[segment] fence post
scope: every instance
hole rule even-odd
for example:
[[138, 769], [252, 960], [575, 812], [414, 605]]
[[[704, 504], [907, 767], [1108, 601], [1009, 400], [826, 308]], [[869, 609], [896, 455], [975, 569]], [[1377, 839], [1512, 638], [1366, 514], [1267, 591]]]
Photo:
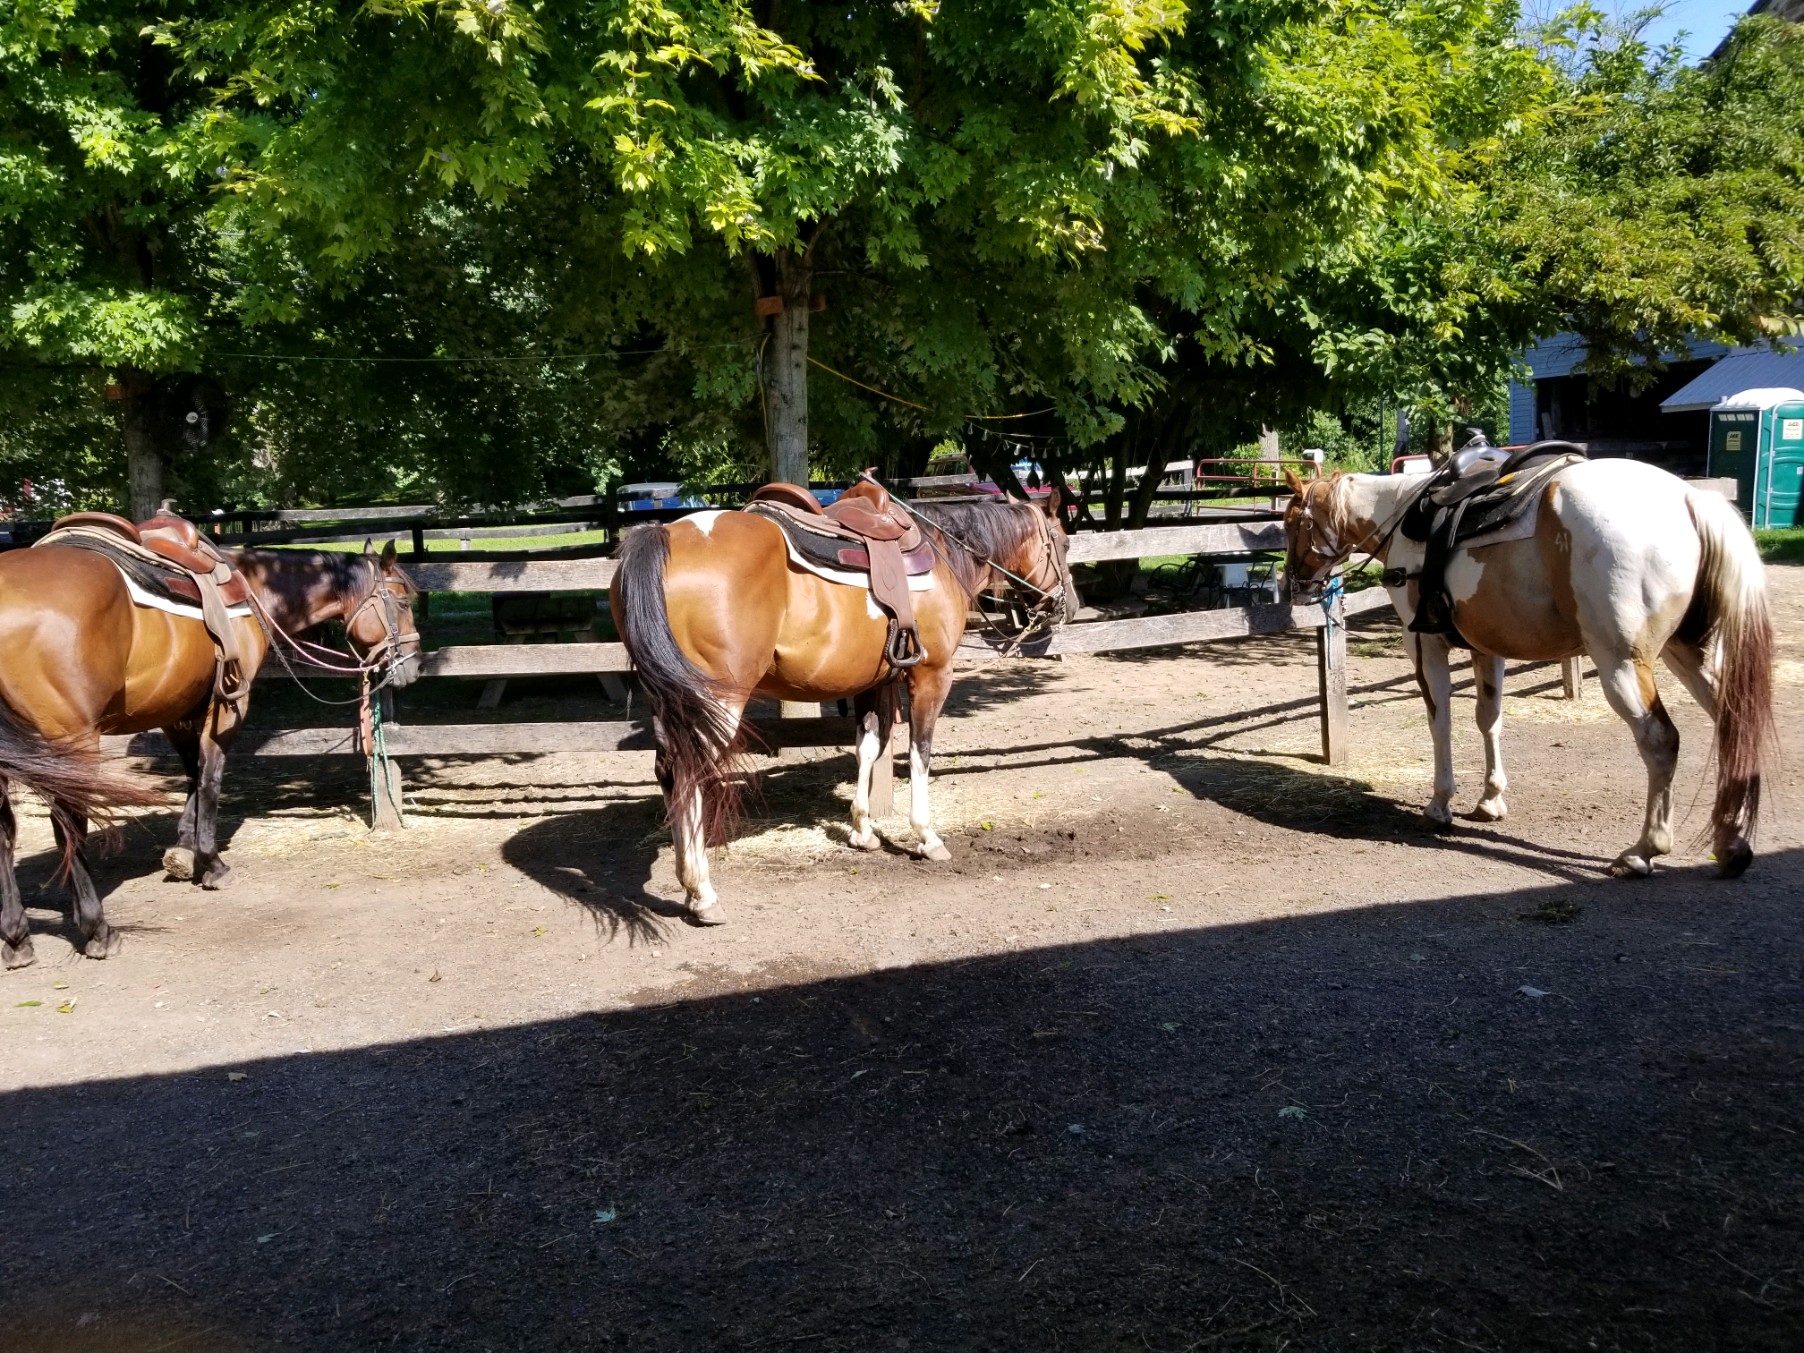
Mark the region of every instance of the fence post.
[[1570, 700], [1582, 699], [1584, 682], [1583, 657], [1567, 658], [1561, 662], [1561, 675], [1564, 698]]
[[1347, 759], [1348, 730], [1347, 633], [1343, 604], [1336, 599], [1329, 623], [1316, 630], [1319, 712], [1323, 762], [1330, 766], [1344, 765]]

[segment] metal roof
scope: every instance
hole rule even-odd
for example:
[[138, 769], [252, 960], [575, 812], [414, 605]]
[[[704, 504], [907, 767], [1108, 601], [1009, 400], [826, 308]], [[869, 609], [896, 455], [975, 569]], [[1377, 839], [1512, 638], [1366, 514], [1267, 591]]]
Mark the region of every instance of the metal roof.
[[[1521, 354], [1521, 359], [1529, 368], [1535, 381], [1568, 376], [1574, 373], [1587, 358], [1587, 348], [1582, 338], [1572, 332], [1561, 332], [1541, 341]], [[1693, 339], [1688, 342], [1684, 351], [1670, 351], [1662, 353], [1662, 360], [1667, 363], [1702, 360], [1724, 356], [1733, 350], [1723, 344]], [[1634, 365], [1645, 365], [1645, 358], [1636, 355], [1631, 360]]]
[[1724, 398], [1747, 390], [1788, 386], [1804, 388], [1804, 350], [1778, 351], [1768, 348], [1735, 350], [1661, 403], [1661, 410], [1666, 413], [1705, 410], [1714, 406]]

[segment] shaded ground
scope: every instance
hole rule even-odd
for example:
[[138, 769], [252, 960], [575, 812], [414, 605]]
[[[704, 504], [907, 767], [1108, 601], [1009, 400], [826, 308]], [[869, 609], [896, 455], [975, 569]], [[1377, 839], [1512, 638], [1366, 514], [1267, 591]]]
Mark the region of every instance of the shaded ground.
[[[1754, 872], [1726, 886], [1695, 856], [1638, 885], [1598, 876], [1638, 822], [1642, 778], [1626, 734], [1593, 692], [1576, 706], [1549, 698], [1547, 668], [1511, 677], [1511, 820], [1438, 837], [1421, 829], [1427, 738], [1388, 626], [1355, 640], [1354, 763], [1331, 773], [1313, 763], [1310, 650], [1288, 639], [1126, 659], [994, 667], [965, 681], [936, 791], [957, 859], [946, 869], [837, 844], [839, 761], [772, 766], [753, 832], [716, 865], [731, 923], [701, 931], [680, 924], [643, 758], [544, 758], [415, 769], [413, 829], [371, 838], [341, 808], [355, 777], [294, 784], [274, 762], [234, 769], [238, 890], [206, 897], [149, 872], [166, 819], [134, 828], [110, 866], [110, 912], [130, 929], [126, 951], [104, 965], [70, 958], [57, 913], [34, 909], [41, 965], [0, 979], [0, 1109], [12, 1162], [0, 1255], [0, 1347], [61, 1350], [318, 1348], [1795, 1349], [1804, 1323], [1804, 1038], [1798, 775], [1782, 769]], [[1804, 712], [1804, 578], [1779, 569], [1784, 719]], [[1698, 793], [1705, 740], [1698, 712], [1672, 697], [1686, 741], [1679, 802]], [[1476, 742], [1461, 702], [1462, 801], [1477, 796]], [[47, 838], [37, 820], [27, 882], [48, 873]]]

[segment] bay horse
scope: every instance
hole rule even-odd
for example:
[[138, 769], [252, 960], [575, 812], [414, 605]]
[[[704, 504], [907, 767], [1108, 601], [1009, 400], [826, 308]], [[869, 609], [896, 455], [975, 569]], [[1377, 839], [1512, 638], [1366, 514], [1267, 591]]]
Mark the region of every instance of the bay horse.
[[[1760, 799], [1762, 761], [1773, 737], [1773, 634], [1763, 566], [1750, 530], [1727, 499], [1644, 463], [1605, 458], [1560, 469], [1540, 492], [1533, 535], [1521, 540], [1457, 547], [1444, 573], [1458, 632], [1470, 644], [1486, 767], [1485, 788], [1472, 817], [1483, 822], [1504, 819], [1507, 783], [1500, 748], [1502, 684], [1505, 660], [1549, 661], [1589, 655], [1611, 708], [1628, 724], [1648, 772], [1648, 795], [1641, 837], [1610, 864], [1616, 877], [1647, 876], [1656, 857], [1672, 851], [1672, 788], [1680, 737], [1654, 686], [1655, 662], [1662, 659], [1715, 723], [1718, 782], [1709, 827], [1721, 875], [1737, 877], [1749, 866]], [[1289, 475], [1287, 575], [1299, 591], [1320, 583], [1352, 554], [1368, 553], [1387, 567], [1386, 583], [1429, 716], [1434, 746], [1434, 786], [1426, 814], [1436, 825], [1450, 826], [1455, 780], [1452, 762], [1450, 643], [1445, 635], [1412, 632], [1425, 547], [1396, 530], [1405, 512], [1424, 489], [1425, 477], [1338, 473], [1306, 484]]]
[[[650, 705], [657, 746], [656, 771], [672, 833], [676, 872], [693, 921], [717, 905], [707, 857], [707, 844], [723, 839], [737, 812], [740, 789], [733, 758], [744, 708], [754, 694], [787, 701], [855, 700], [857, 769], [850, 843], [859, 849], [879, 849], [870, 813], [871, 779], [878, 757], [888, 754], [896, 691], [885, 656], [889, 625], [862, 588], [824, 579], [790, 563], [782, 529], [765, 516], [740, 511], [711, 510], [630, 531], [623, 542], [610, 596], [611, 610]], [[905, 673], [910, 689], [910, 819], [922, 858], [943, 862], [951, 855], [931, 824], [929, 777], [935, 725], [952, 685], [954, 659], [974, 597], [1014, 574], [1059, 607], [1061, 621], [1074, 615], [1078, 604], [1055, 494], [1043, 506], [1012, 500], [929, 503], [914, 512], [934, 547], [933, 588], [912, 594], [922, 658]]]
[[[216, 889], [231, 876], [216, 839], [218, 798], [226, 750], [239, 726], [244, 708], [216, 698], [216, 647], [199, 617], [136, 604], [120, 570], [101, 553], [55, 544], [0, 553], [0, 962], [12, 969], [34, 961], [31, 936], [14, 870], [16, 823], [8, 791], [10, 781], [32, 789], [47, 800], [74, 900], [73, 918], [88, 958], [105, 958], [118, 950], [119, 933], [108, 925], [84, 853], [89, 821], [122, 807], [154, 805], [164, 799], [152, 780], [100, 761], [99, 737], [162, 729], [181, 759], [190, 785], [174, 848], [164, 858], [170, 873]], [[388, 662], [392, 684], [406, 684], [417, 672], [419, 639], [411, 613], [412, 584], [396, 563], [392, 542], [382, 555], [249, 549], [230, 557], [252, 586], [252, 613], [232, 618], [247, 681], [261, 663], [271, 641], [270, 622], [293, 634], [339, 618], [354, 651], [366, 662]]]

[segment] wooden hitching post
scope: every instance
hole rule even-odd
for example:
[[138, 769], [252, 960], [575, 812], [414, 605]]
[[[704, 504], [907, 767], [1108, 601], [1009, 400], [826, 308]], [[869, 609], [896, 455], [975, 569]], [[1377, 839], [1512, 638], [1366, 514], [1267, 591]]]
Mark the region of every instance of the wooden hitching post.
[[1584, 682], [1583, 657], [1563, 660], [1561, 664], [1561, 675], [1564, 699], [1572, 700], [1582, 699]]
[[[375, 829], [397, 829], [405, 826], [401, 811], [403, 787], [398, 765], [391, 756], [378, 761], [371, 757], [372, 789], [374, 797], [372, 824]], [[386, 731], [395, 727], [395, 709], [392, 693], [385, 689], [378, 693], [383, 727]]]
[[1346, 626], [1343, 603], [1337, 597], [1327, 624], [1316, 630], [1319, 712], [1323, 761], [1330, 766], [1344, 765], [1347, 759], [1349, 707], [1348, 702]]

